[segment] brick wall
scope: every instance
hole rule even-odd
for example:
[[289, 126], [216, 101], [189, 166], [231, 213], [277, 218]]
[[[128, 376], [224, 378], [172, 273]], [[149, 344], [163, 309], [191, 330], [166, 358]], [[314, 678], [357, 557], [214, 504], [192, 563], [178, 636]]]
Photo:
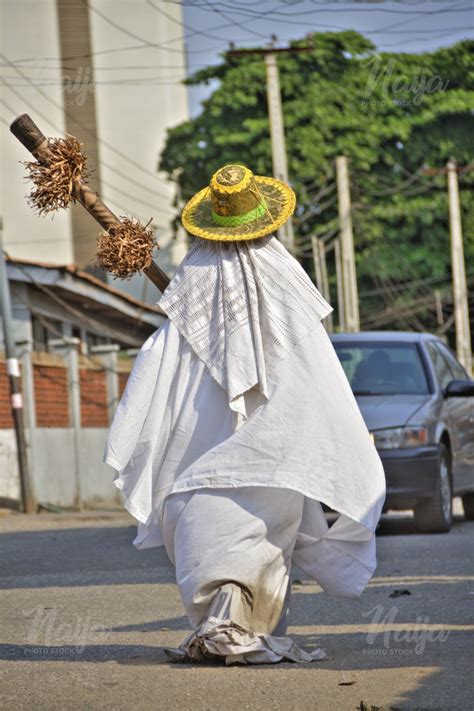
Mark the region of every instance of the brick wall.
[[108, 418], [106, 373], [103, 371], [84, 368], [80, 368], [81, 419], [81, 427], [108, 427], [109, 423]]
[[[60, 358], [47, 353], [34, 353], [32, 358], [36, 421], [37, 427], [65, 428], [70, 427], [68, 373], [67, 369]], [[107, 373], [92, 366], [85, 358], [79, 370], [80, 380], [81, 427], [109, 427], [107, 380]], [[10, 429], [14, 427], [10, 405], [10, 392], [5, 361], [0, 359], [0, 429]], [[122, 395], [130, 372], [119, 372], [119, 391]]]
[[36, 421], [38, 427], [69, 427], [68, 373], [66, 368], [62, 366], [50, 365], [43, 365], [35, 363], [33, 367], [35, 401], [36, 409]]
[[0, 361], [0, 429], [8, 429], [13, 428], [14, 425], [11, 413], [10, 398], [10, 387], [6, 369], [6, 365], [5, 361]]
[[120, 397], [121, 397], [125, 389], [130, 373], [128, 372], [119, 372], [118, 376], [119, 384], [119, 393]]

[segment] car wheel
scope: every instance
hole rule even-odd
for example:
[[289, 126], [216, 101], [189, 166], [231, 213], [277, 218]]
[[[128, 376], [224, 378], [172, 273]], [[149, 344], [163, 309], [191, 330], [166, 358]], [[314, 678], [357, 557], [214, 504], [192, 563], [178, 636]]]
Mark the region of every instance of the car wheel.
[[462, 500], [465, 517], [468, 520], [474, 520], [474, 493], [469, 493], [462, 496]]
[[451, 462], [449, 449], [443, 442], [439, 444], [438, 467], [435, 495], [431, 498], [416, 504], [414, 511], [415, 524], [418, 530], [425, 532], [447, 532], [451, 529], [453, 520], [452, 503]]

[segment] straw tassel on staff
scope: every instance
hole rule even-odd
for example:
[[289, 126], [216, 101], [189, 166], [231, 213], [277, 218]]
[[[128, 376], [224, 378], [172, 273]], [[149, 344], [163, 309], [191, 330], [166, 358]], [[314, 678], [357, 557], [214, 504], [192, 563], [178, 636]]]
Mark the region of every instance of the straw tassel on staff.
[[25, 163], [34, 186], [28, 198], [29, 203], [41, 214], [46, 214], [68, 206], [76, 201], [82, 204], [85, 208], [106, 231], [100, 233], [96, 257], [98, 264], [118, 278], [127, 279], [139, 272], [144, 272], [160, 291], [164, 291], [170, 282], [165, 272], [160, 269], [152, 259], [153, 248], [157, 246], [152, 231], [138, 221], [126, 217], [118, 218], [102, 201], [86, 182], [88, 176], [87, 159], [78, 140], [72, 136], [65, 138], [47, 139], [28, 115], [24, 113], [11, 124], [10, 129], [17, 138], [33, 155], [36, 160]]

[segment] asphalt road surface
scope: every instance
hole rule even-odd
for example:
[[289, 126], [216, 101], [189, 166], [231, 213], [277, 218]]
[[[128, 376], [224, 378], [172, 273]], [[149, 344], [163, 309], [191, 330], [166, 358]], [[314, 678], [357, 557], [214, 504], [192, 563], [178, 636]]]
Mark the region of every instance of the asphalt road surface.
[[324, 647], [329, 659], [309, 665], [285, 664], [247, 667], [206, 666], [168, 663], [161, 646], [176, 646], [190, 632], [174, 581], [173, 570], [162, 548], [138, 552], [130, 545], [136, 528], [125, 513], [87, 513], [28, 516], [10, 513], [0, 516], [0, 709], [109, 709], [115, 711], [251, 709], [287, 711], [313, 709], [373, 711], [379, 709], [441, 710], [474, 709], [472, 685], [474, 615], [473, 522], [465, 522], [459, 514], [450, 534], [417, 535], [409, 515], [384, 516], [378, 538], [379, 565], [376, 574], [359, 600], [331, 599], [318, 586], [294, 573], [290, 633], [303, 648]]

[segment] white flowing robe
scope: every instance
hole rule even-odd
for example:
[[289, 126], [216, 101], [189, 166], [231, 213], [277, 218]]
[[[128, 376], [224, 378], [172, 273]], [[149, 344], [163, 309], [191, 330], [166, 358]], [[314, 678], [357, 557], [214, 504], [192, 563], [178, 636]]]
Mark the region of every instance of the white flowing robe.
[[[138, 355], [108, 436], [105, 461], [118, 471], [113, 483], [124, 493], [126, 509], [138, 520], [137, 549], [164, 544], [163, 516], [168, 496], [205, 489], [228, 489], [255, 487], [292, 490], [304, 496], [304, 508], [291, 559], [332, 595], [359, 596], [376, 568], [375, 532], [385, 497], [385, 479], [382, 465], [339, 360], [321, 321], [333, 310], [294, 259], [274, 237], [246, 242], [220, 243], [196, 239], [159, 303], [169, 318], [145, 343]], [[323, 502], [341, 515], [329, 529], [321, 509]]]

